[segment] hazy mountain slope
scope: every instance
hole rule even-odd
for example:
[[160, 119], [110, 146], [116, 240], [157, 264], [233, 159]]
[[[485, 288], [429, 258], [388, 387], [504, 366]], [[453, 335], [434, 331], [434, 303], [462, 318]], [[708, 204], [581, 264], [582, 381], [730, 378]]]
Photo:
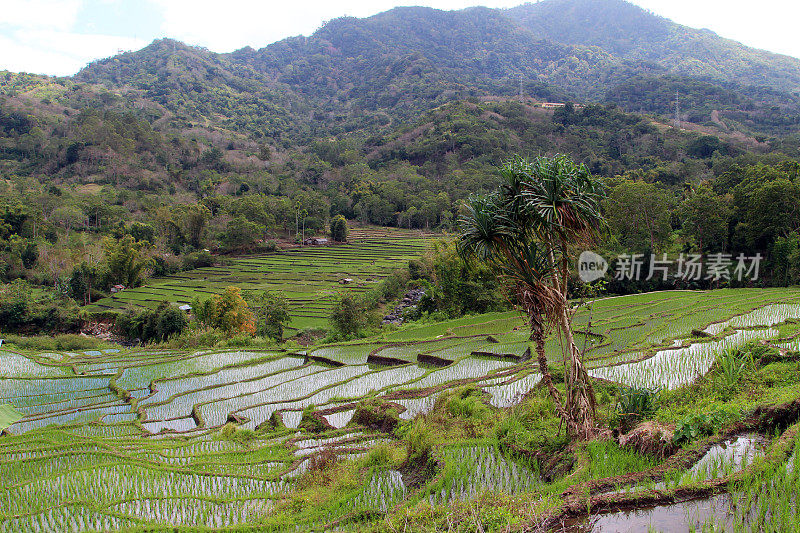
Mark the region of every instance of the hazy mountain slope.
[[767, 85], [789, 91], [797, 91], [800, 80], [800, 59], [748, 47], [738, 42], [723, 38], [708, 29], [695, 29], [680, 25], [622, 0], [548, 0], [532, 4], [526, 4], [505, 11], [505, 14], [540, 38], [568, 45], [596, 46], [618, 57], [631, 60], [654, 62], [674, 73], [753, 85]]
[[[299, 38], [285, 40], [259, 50], [245, 49], [234, 53], [232, 57], [293, 86], [311, 85], [329, 91], [343, 87], [356, 97], [399, 83], [401, 87], [419, 77], [445, 84], [465, 84], [476, 89], [512, 94], [517, 93], [520, 75], [525, 83], [558, 87], [577, 96], [599, 96], [605, 86], [634, 71], [627, 62], [602, 50], [560, 44], [540, 39], [500, 11], [483, 8], [472, 8], [459, 11], [443, 11], [430, 8], [412, 7], [395, 9], [364, 19], [344, 18], [331, 21], [307, 39]], [[648, 70], [647, 66], [637, 65], [635, 72]]]
[[169, 39], [161, 39], [138, 51], [125, 53], [89, 64], [75, 76], [75, 80], [93, 83], [103, 83], [117, 87], [128, 87], [141, 91], [143, 96], [156, 102], [177, 115], [177, 126], [205, 125], [208, 121], [236, 131], [246, 131], [257, 136], [279, 137], [282, 133], [298, 127], [290, 109], [299, 103], [291, 90], [285, 90], [247, 66], [230, 60], [228, 56], [214, 53]]
[[177, 115], [178, 119], [193, 125], [215, 125], [257, 136], [306, 143], [318, 136], [358, 131], [377, 133], [444, 103], [476, 96], [513, 96], [519, 92], [542, 100], [611, 101], [634, 111], [671, 113], [676, 90], [684, 96], [684, 119], [710, 124], [726, 120], [725, 127], [772, 133], [794, 132], [800, 124], [800, 97], [791, 94], [800, 84], [800, 60], [745, 47], [706, 30], [686, 28], [621, 0], [547, 0], [506, 10], [482, 8], [448, 11], [419, 7], [396, 8], [365, 19], [346, 17], [331, 21], [310, 36], [286, 39], [257, 50], [248, 47], [229, 54], [216, 54], [168, 40], [157, 41], [144, 49], [90, 64], [75, 77], [80, 80], [135, 88]]

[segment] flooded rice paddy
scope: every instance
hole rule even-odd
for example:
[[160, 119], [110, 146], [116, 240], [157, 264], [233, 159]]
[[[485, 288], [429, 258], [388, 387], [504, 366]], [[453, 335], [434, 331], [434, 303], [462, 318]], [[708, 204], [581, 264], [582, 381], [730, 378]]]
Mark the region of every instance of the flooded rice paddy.
[[[170, 527], [200, 524], [213, 529], [258, 522], [310, 467], [312, 458], [327, 450], [346, 460], [359, 457], [389, 437], [369, 433], [353, 424], [354, 404], [367, 397], [384, 398], [402, 407], [401, 420], [429, 413], [444, 390], [474, 382], [492, 407], [502, 409], [516, 406], [541, 380], [535, 360], [519, 362], [528, 345], [524, 320], [512, 311], [399, 330], [385, 339], [320, 347], [304, 353], [236, 350], [189, 352], [109, 349], [83, 352], [28, 354], [0, 351], [0, 404], [10, 403], [24, 415], [0, 441], [0, 531], [50, 531], [109, 530], [153, 524]], [[764, 304], [764, 298], [721, 291], [705, 302], [640, 295], [595, 303], [592, 336], [586, 334], [591, 375], [625, 384], [655, 388], [676, 388], [707, 372], [719, 351], [754, 339], [775, 339], [783, 322], [800, 317], [799, 303]], [[428, 485], [410, 490], [398, 470], [371, 469], [358, 491], [341, 503], [341, 513], [388, 510], [412, 495], [433, 504], [472, 498], [485, 490], [522, 494], [542, 484], [538, 472], [525, 462], [508, 457], [489, 442], [447, 446], [440, 451], [445, 471]], [[675, 484], [711, 478], [759, 460], [764, 447], [743, 437], [713, 449], [682, 478], [668, 481]], [[607, 514], [573, 526], [575, 531], [617, 531], [621, 524], [669, 524], [688, 514], [689, 502], [663, 507]], [[277, 423], [276, 438], [245, 443], [218, 440], [218, 431], [230, 421], [250, 430]], [[332, 429], [319, 438], [309, 438], [301, 429], [304, 409], [325, 409], [324, 419]], [[714, 517], [725, 498], [697, 503], [699, 520]], [[546, 358], [557, 363], [561, 352], [551, 338], [546, 347]], [[369, 363], [370, 354], [392, 359], [391, 365]], [[690, 337], [698, 327], [715, 337], [708, 339]], [[420, 362], [420, 353], [437, 357], [437, 365]], [[582, 310], [575, 317], [576, 330], [587, 318]], [[785, 296], [778, 291], [769, 297], [779, 300]], [[679, 523], [692, 526], [694, 518]]]

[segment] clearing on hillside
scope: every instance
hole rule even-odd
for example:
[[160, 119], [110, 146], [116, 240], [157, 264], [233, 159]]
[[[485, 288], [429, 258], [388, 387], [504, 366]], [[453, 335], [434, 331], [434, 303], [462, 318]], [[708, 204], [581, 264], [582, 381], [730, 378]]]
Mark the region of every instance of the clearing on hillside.
[[[310, 245], [261, 254], [248, 255], [232, 259], [224, 266], [200, 268], [150, 280], [142, 287], [130, 288], [100, 300], [86, 308], [89, 312], [119, 310], [129, 306], [154, 308], [162, 301], [166, 300], [179, 305], [188, 304], [196, 297], [205, 298], [222, 292], [231, 285], [250, 290], [268, 290], [282, 293], [290, 303], [291, 328], [322, 327], [326, 326], [334, 294], [340, 290], [361, 293], [367, 291], [391, 272], [423, 254], [431, 242], [439, 236], [416, 231], [393, 228], [364, 227], [351, 230], [348, 244]], [[339, 283], [346, 278], [353, 280], [345, 284]]]

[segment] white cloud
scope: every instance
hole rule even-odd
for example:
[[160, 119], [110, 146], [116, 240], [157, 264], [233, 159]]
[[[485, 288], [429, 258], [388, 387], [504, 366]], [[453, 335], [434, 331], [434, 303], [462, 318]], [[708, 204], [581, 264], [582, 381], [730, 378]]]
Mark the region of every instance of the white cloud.
[[147, 44], [146, 40], [106, 35], [90, 35], [43, 29], [27, 31], [23, 30], [12, 33], [10, 37], [0, 35], [0, 70], [20, 71], [56, 75], [70, 75], [75, 73], [91, 61], [115, 55], [118, 51], [139, 49]]
[[19, 28], [46, 28], [62, 30], [69, 29], [74, 23], [81, 6], [83, 0], [0, 0], [0, 24], [5, 24]]
[[[219, 52], [228, 52], [248, 45], [258, 48], [289, 36], [313, 33], [324, 21], [343, 16], [367, 17], [406, 3], [395, 0], [353, 0], [345, 2], [335, 2], [320, 0], [300, 0], [283, 2], [248, 0], [230, 0], [226, 2], [195, 0], [153, 0], [163, 8], [164, 16], [163, 28], [166, 35]], [[457, 0], [420, 0], [410, 3], [445, 9], [462, 9], [471, 5], [488, 5], [492, 7], [508, 7], [519, 4], [523, 0], [475, 0], [471, 1]]]
[[749, 46], [800, 57], [800, 39], [797, 32], [797, 22], [800, 17], [800, 3], [786, 0], [761, 0], [757, 2], [747, 2], [739, 0], [669, 0], [631, 0], [636, 4], [680, 24], [697, 28], [708, 28], [723, 37], [739, 41]]

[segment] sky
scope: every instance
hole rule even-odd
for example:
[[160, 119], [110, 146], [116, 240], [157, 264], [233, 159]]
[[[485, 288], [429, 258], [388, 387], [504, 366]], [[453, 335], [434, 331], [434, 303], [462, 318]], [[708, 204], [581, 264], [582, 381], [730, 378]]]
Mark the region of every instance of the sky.
[[[399, 5], [424, 5], [441, 9], [459, 9], [476, 5], [504, 8], [521, 4], [522, 0], [224, 0], [0, 0], [0, 70], [20, 71], [54, 75], [72, 75], [91, 61], [111, 56], [123, 51], [140, 49], [156, 38], [169, 37], [218, 52], [229, 52], [248, 45], [257, 48], [290, 36], [311, 34], [327, 20], [346, 15], [364, 18]], [[749, 46], [800, 57], [800, 37], [796, 22], [800, 17], [800, 3], [793, 0], [762, 0], [756, 3], [739, 0], [632, 0], [637, 5], [687, 26], [711, 29], [721, 36], [737, 40]]]

